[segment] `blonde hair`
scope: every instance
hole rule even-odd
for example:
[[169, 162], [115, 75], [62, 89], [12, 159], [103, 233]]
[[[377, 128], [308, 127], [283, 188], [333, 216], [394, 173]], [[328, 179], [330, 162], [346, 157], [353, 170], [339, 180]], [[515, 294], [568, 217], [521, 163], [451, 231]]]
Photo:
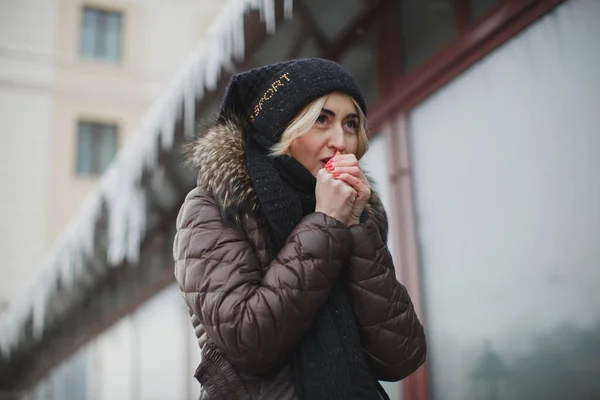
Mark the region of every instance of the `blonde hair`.
[[[293, 120], [288, 125], [281, 137], [279, 142], [272, 147], [270, 152], [272, 156], [279, 156], [287, 154], [292, 142], [306, 133], [311, 129], [319, 117], [326, 101], [329, 95], [325, 95], [313, 101], [303, 108]], [[356, 154], [358, 160], [367, 152], [368, 144], [367, 121], [361, 108], [355, 100], [351, 98], [360, 120], [357, 133], [358, 139], [358, 146]]]

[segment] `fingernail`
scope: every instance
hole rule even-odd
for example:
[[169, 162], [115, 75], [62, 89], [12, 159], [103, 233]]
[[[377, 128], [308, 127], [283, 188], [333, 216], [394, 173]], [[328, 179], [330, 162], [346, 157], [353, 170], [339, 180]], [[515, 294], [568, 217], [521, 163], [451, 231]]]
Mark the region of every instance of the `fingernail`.
[[333, 176], [337, 178], [338, 177], [342, 174], [338, 173], [334, 173]]
[[330, 165], [326, 166], [326, 169], [331, 172], [331, 170], [332, 172], [335, 168]]

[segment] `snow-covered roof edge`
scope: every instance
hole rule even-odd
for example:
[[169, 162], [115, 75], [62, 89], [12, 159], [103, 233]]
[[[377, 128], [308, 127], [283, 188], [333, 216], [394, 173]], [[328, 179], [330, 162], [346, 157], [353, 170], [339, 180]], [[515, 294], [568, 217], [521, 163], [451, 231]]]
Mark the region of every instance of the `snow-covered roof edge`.
[[[34, 336], [40, 336], [44, 328], [46, 304], [56, 288], [54, 284], [59, 278], [63, 288], [69, 289], [85, 271], [84, 259], [94, 256], [95, 226], [101, 214], [103, 202], [108, 205], [108, 237], [107, 256], [110, 266], [116, 266], [126, 261], [136, 264], [139, 258], [141, 243], [145, 235], [146, 223], [146, 209], [145, 198], [140, 183], [143, 170], [156, 166], [159, 147], [170, 149], [174, 142], [174, 129], [183, 104], [184, 132], [187, 137], [193, 137], [195, 120], [195, 102], [203, 97], [206, 90], [215, 90], [222, 70], [232, 67], [234, 59], [243, 59], [245, 50], [244, 17], [249, 10], [259, 10], [268, 33], [275, 33], [275, 0], [230, 0], [214, 21], [202, 42], [191, 54], [176, 73], [167, 88], [147, 111], [123, 148], [101, 178], [95, 190], [82, 205], [52, 248], [34, 281], [22, 295], [10, 303], [9, 307], [0, 317], [0, 354], [9, 355], [17, 347], [29, 316], [33, 315]], [[285, 18], [292, 18], [293, 0], [283, 0]]]

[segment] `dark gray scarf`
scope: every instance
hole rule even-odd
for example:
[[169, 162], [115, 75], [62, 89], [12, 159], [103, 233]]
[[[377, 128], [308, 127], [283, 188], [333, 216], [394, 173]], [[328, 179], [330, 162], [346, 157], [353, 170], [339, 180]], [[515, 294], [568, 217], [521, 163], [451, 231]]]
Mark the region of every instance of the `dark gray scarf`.
[[[302, 400], [352, 400], [356, 399], [372, 400], [389, 399], [369, 369], [362, 350], [353, 312], [343, 283], [338, 279], [322, 309], [318, 314], [312, 326], [294, 352], [291, 364], [293, 368], [297, 395]], [[316, 179], [296, 160], [286, 156], [273, 158], [266, 154], [269, 143], [259, 143], [260, 139], [250, 133], [246, 145], [246, 158], [248, 170], [260, 203], [261, 215], [267, 222], [270, 229], [269, 242], [269, 252], [272, 260], [284, 245], [288, 236], [305, 215], [315, 211], [315, 191]]]

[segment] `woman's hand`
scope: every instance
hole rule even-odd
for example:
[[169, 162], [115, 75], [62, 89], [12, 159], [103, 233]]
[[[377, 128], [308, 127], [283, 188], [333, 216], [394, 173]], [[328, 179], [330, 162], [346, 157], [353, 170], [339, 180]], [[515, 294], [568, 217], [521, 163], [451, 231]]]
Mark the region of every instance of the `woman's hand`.
[[340, 221], [348, 227], [352, 219], [355, 202], [358, 193], [350, 186], [339, 180], [337, 180], [324, 168], [317, 173], [316, 194], [316, 204], [315, 211], [323, 213], [332, 217]]
[[351, 214], [349, 225], [359, 224], [360, 217], [371, 195], [371, 188], [369, 183], [361, 170], [358, 160], [354, 154], [344, 154], [336, 153], [336, 155], [330, 160], [326, 166], [327, 170], [332, 173], [334, 178], [344, 182], [355, 190], [357, 194]]

